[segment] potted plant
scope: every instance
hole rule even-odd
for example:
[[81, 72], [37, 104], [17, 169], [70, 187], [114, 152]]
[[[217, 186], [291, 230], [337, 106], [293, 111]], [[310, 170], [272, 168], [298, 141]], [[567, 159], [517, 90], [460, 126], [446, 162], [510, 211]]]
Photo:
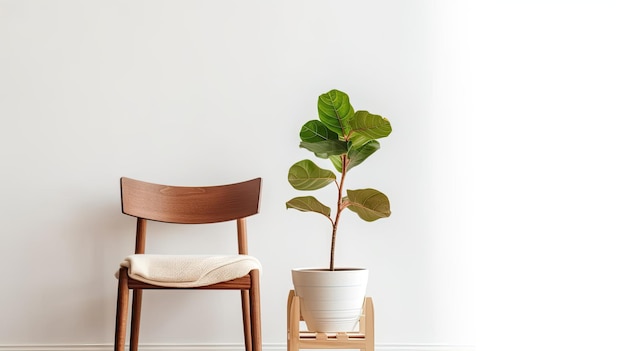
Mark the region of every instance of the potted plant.
[[292, 276], [296, 295], [301, 297], [301, 312], [309, 330], [321, 332], [336, 332], [353, 330], [359, 319], [367, 282], [368, 270], [363, 268], [335, 268], [335, 248], [338, 228], [341, 216], [345, 208], [353, 211], [362, 219], [369, 222], [390, 216], [390, 204], [386, 195], [372, 188], [351, 190], [346, 188], [346, 177], [349, 171], [359, 165], [380, 148], [379, 139], [388, 136], [392, 130], [389, 122], [386, 118], [360, 110], [355, 112], [346, 93], [336, 90], [332, 90], [319, 96], [317, 104], [319, 119], [306, 122], [300, 130], [300, 146], [310, 151], [318, 158], [330, 160], [339, 177], [331, 170], [321, 168], [312, 161], [307, 159], [297, 162], [289, 168], [288, 181], [294, 189], [304, 191], [315, 191], [333, 183], [338, 191], [333, 211], [313, 196], [302, 196], [293, 198], [286, 203], [287, 209], [318, 213], [327, 218], [331, 225], [331, 242], [329, 267], [316, 269], [293, 269]]

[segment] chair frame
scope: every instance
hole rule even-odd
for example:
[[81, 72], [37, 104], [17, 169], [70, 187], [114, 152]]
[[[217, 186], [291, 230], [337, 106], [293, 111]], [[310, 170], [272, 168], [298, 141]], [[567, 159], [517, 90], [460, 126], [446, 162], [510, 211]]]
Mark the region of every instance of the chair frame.
[[[123, 213], [137, 218], [136, 231], [135, 254], [145, 254], [147, 221], [156, 221], [183, 224], [208, 224], [235, 220], [237, 225], [238, 253], [242, 255], [248, 255], [246, 217], [257, 214], [260, 199], [261, 177], [244, 182], [226, 185], [195, 187], [169, 186], [139, 181], [130, 178], [122, 177], [120, 183]], [[200, 287], [186, 288], [157, 286], [129, 278], [127, 267], [120, 267], [118, 277], [118, 291], [114, 351], [124, 351], [125, 345], [130, 290], [133, 290], [131, 313], [130, 340], [130, 351], [138, 350], [143, 289], [169, 289], [173, 290], [216, 289], [241, 290], [244, 339], [246, 351], [262, 351], [259, 270], [251, 270], [248, 275], [233, 280]]]

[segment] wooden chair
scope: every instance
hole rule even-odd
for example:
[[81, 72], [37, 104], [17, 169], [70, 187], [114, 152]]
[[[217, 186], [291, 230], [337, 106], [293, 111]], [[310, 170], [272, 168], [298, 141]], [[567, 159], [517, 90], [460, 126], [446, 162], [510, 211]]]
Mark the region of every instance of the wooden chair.
[[[240, 290], [242, 303], [245, 346], [246, 351], [262, 351], [259, 279], [260, 265], [254, 257], [248, 255], [246, 225], [246, 217], [258, 213], [261, 184], [260, 178], [228, 185], [193, 187], [169, 186], [144, 182], [123, 177], [120, 181], [121, 187], [122, 213], [137, 218], [135, 249], [135, 253], [121, 263], [118, 274], [118, 291], [115, 336], [115, 351], [124, 351], [127, 326], [129, 291], [133, 289], [130, 335], [130, 351], [137, 351], [138, 345], [142, 298], [143, 289], [223, 289]], [[148, 221], [156, 221], [183, 224], [201, 224], [231, 221], [236, 221], [238, 240], [238, 255], [222, 256], [156, 255], [145, 255], [146, 229]], [[186, 281], [178, 281], [181, 270], [176, 271], [168, 268], [168, 264], [175, 265], [182, 260], [185, 264], [194, 263], [190, 275], [202, 271], [198, 279], [185, 277]], [[140, 269], [152, 264], [158, 265], [154, 270], [163, 274], [158, 277], [148, 276]], [[219, 279], [237, 272], [239, 276], [225, 282]], [[216, 260], [223, 264], [219, 267], [210, 264]], [[187, 274], [183, 268], [183, 275]]]

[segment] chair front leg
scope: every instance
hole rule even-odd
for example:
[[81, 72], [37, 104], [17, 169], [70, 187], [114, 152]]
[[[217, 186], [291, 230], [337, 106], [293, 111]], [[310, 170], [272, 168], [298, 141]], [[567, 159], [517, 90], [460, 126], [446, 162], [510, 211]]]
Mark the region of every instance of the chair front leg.
[[138, 351], [139, 334], [141, 315], [143, 289], [133, 289], [132, 314], [131, 321], [130, 344], [130, 351]]
[[129, 291], [128, 288], [128, 277], [126, 268], [120, 268], [119, 272], [118, 283], [117, 304], [116, 319], [115, 332], [114, 351], [124, 351], [125, 346], [126, 328], [127, 324]]
[[250, 297], [249, 290], [241, 290], [242, 315], [244, 336], [245, 351], [252, 351], [252, 341], [251, 326], [250, 303]]

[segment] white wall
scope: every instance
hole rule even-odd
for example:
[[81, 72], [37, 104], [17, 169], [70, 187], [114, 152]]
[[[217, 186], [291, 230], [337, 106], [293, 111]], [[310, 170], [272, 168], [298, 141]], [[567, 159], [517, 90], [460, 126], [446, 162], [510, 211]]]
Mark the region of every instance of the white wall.
[[[2, 180], [0, 266], [3, 288], [0, 292], [0, 346], [111, 344], [113, 336], [116, 284], [113, 274], [119, 261], [132, 251], [133, 220], [120, 214], [118, 177], [127, 176], [158, 182], [194, 185], [234, 181], [260, 176], [264, 178], [261, 214], [249, 221], [251, 249], [264, 264], [262, 299], [265, 344], [279, 347], [285, 343], [285, 307], [292, 267], [326, 265], [329, 227], [322, 218], [285, 210], [284, 202], [295, 194], [285, 180], [289, 165], [310, 155], [297, 147], [299, 126], [306, 120], [316, 118], [316, 96], [334, 87], [349, 92], [354, 106], [389, 117], [395, 130], [372, 159], [352, 172], [352, 187], [376, 187], [390, 195], [393, 217], [368, 225], [346, 214], [338, 243], [338, 264], [368, 266], [371, 270], [369, 292], [376, 305], [377, 344], [390, 346], [472, 345], [471, 271], [466, 209], [467, 160], [463, 157], [465, 146], [464, 116], [458, 113], [464, 103], [458, 89], [457, 60], [446, 51], [457, 43], [457, 12], [431, 1], [70, 1], [58, 1], [0, 1], [0, 95]], [[169, 293], [146, 293], [142, 343], [157, 345], [240, 344], [237, 294], [213, 293], [214, 303], [195, 291], [173, 301]], [[156, 236], [148, 242], [148, 250], [184, 249], [162, 233], [166, 226], [155, 224]], [[184, 234], [194, 250], [209, 243], [195, 227]], [[217, 235], [219, 249], [233, 243], [225, 236]]]
[[624, 44], [626, 5], [621, 1], [550, 1], [481, 1], [474, 3], [468, 16], [472, 19], [466, 41], [472, 48], [469, 58], [471, 77], [473, 171], [471, 216], [474, 235], [477, 340], [481, 350], [626, 350], [626, 299], [625, 266], [626, 200], [626, 48]]

